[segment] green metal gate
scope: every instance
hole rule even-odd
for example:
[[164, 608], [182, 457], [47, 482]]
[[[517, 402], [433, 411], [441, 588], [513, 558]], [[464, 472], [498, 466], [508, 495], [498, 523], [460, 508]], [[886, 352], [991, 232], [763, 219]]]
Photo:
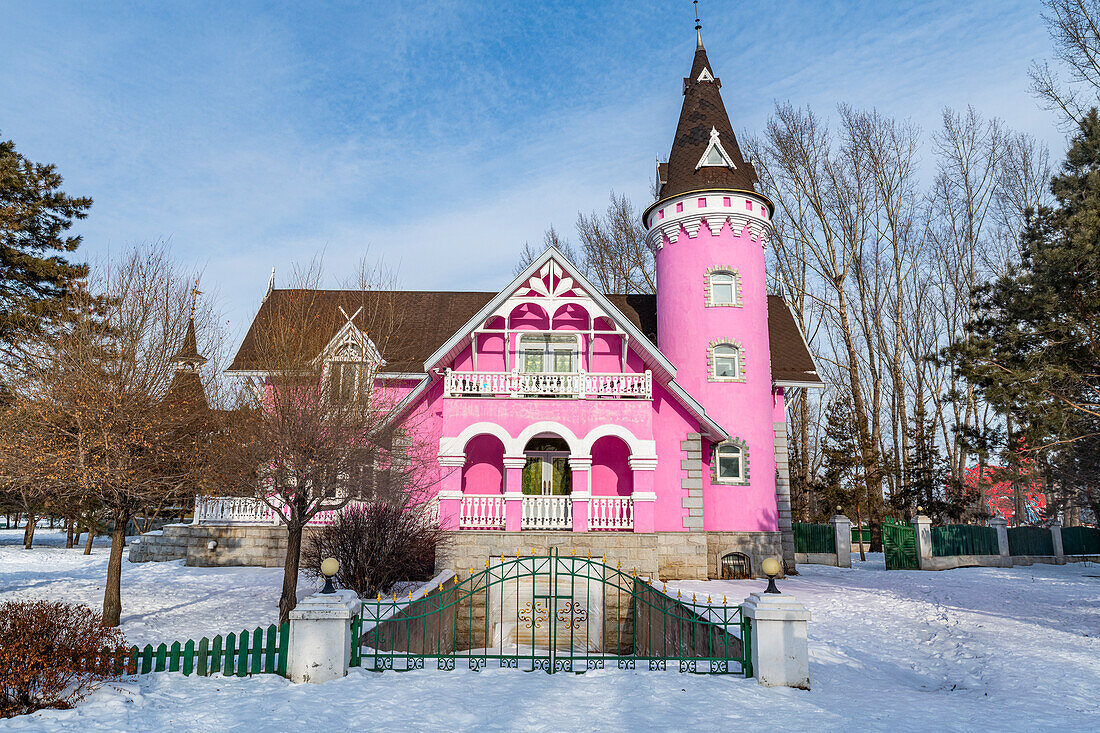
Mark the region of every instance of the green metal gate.
[[884, 518], [882, 525], [882, 536], [886, 570], [918, 570], [918, 562], [916, 542], [916, 531], [914, 527], [907, 523], [898, 522], [889, 518]]
[[681, 672], [751, 675], [750, 622], [727, 598], [685, 598], [665, 587], [594, 559], [551, 554], [487, 560], [484, 570], [454, 577], [422, 598], [380, 598], [364, 601], [360, 615], [353, 622], [351, 665], [377, 671], [423, 669], [427, 660], [434, 660], [438, 670], [453, 670], [458, 664], [479, 671], [492, 663], [495, 667], [577, 673], [605, 668], [665, 670], [670, 659], [677, 663]]

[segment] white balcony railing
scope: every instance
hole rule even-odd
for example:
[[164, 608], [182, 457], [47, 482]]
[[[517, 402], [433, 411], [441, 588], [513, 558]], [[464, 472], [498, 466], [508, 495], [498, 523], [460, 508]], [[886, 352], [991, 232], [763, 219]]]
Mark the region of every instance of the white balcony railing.
[[[192, 524], [228, 524], [277, 525], [281, 523], [279, 515], [269, 506], [259, 499], [246, 497], [220, 497], [196, 496]], [[353, 501], [338, 510], [324, 510], [319, 512], [308, 522], [308, 526], [321, 526], [332, 524], [336, 515], [341, 511], [360, 502]]]
[[543, 397], [572, 397], [576, 398], [605, 397], [627, 398], [652, 400], [652, 375], [650, 371], [642, 373], [546, 373], [463, 371], [456, 372], [448, 369], [445, 375], [445, 395], [449, 397], [480, 396]]
[[503, 496], [499, 495], [463, 495], [460, 508], [460, 529], [503, 529], [505, 525], [505, 502]]
[[568, 496], [554, 496], [526, 495], [522, 497], [521, 524], [521, 529], [572, 529], [572, 499]]
[[633, 529], [633, 501], [631, 497], [598, 497], [594, 496], [589, 500], [588, 517], [589, 531], [602, 531], [629, 530]]

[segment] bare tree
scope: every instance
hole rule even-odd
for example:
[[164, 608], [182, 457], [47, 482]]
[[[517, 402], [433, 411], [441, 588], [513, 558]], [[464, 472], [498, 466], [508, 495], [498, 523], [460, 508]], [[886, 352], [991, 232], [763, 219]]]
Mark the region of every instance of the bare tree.
[[395, 303], [389, 275], [379, 267], [362, 266], [352, 289], [337, 303], [320, 287], [322, 265], [317, 260], [295, 271], [293, 288], [272, 293], [254, 330], [254, 359], [264, 377], [255, 383], [235, 443], [238, 447], [235, 493], [256, 496], [274, 510], [287, 528], [288, 542], [279, 612], [283, 623], [295, 605], [304, 527], [321, 512], [338, 511], [355, 499], [381, 501], [411, 511], [423, 511], [429, 487], [436, 479], [429, 453], [420, 441], [417, 415], [405, 415], [404, 392], [391, 387], [383, 372], [383, 354], [392, 355], [391, 343], [400, 329], [402, 315]]
[[1030, 71], [1032, 90], [1049, 108], [1060, 113], [1067, 128], [1075, 127], [1089, 109], [1096, 106], [1100, 95], [1100, 4], [1095, 0], [1044, 0], [1045, 12], [1042, 17], [1046, 23], [1054, 48], [1055, 57], [1068, 71], [1068, 80], [1063, 81], [1047, 63], [1033, 65]]

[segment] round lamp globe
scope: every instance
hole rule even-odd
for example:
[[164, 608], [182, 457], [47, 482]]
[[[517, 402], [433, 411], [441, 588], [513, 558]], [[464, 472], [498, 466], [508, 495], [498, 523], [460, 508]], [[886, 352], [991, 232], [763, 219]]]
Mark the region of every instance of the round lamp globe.
[[781, 567], [779, 563], [775, 558], [770, 557], [763, 560], [761, 567], [766, 576], [771, 577], [777, 576], [780, 573]]
[[331, 577], [335, 575], [339, 570], [339, 562], [334, 558], [326, 558], [321, 565], [321, 571], [324, 576]]

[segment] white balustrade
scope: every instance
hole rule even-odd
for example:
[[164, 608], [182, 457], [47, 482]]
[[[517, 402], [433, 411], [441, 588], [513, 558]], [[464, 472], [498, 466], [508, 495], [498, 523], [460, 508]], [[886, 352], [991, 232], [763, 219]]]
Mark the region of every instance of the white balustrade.
[[445, 376], [445, 394], [450, 397], [504, 395], [508, 396], [606, 397], [652, 399], [652, 375], [650, 371], [642, 373], [548, 373], [460, 371], [447, 370]]
[[538, 495], [523, 495], [521, 506], [521, 529], [572, 529], [572, 502], [570, 496]]
[[588, 525], [590, 531], [633, 530], [633, 501], [631, 497], [600, 497], [594, 496], [589, 499], [588, 514]]
[[463, 494], [460, 509], [460, 529], [503, 529], [505, 525], [505, 503], [502, 495], [467, 495]]
[[[193, 524], [281, 524], [281, 517], [273, 509], [260, 499], [248, 497], [220, 497], [196, 496]], [[311, 526], [321, 526], [333, 524], [336, 516], [345, 509], [363, 502], [352, 501], [339, 509], [323, 510], [314, 515], [306, 525]]]

